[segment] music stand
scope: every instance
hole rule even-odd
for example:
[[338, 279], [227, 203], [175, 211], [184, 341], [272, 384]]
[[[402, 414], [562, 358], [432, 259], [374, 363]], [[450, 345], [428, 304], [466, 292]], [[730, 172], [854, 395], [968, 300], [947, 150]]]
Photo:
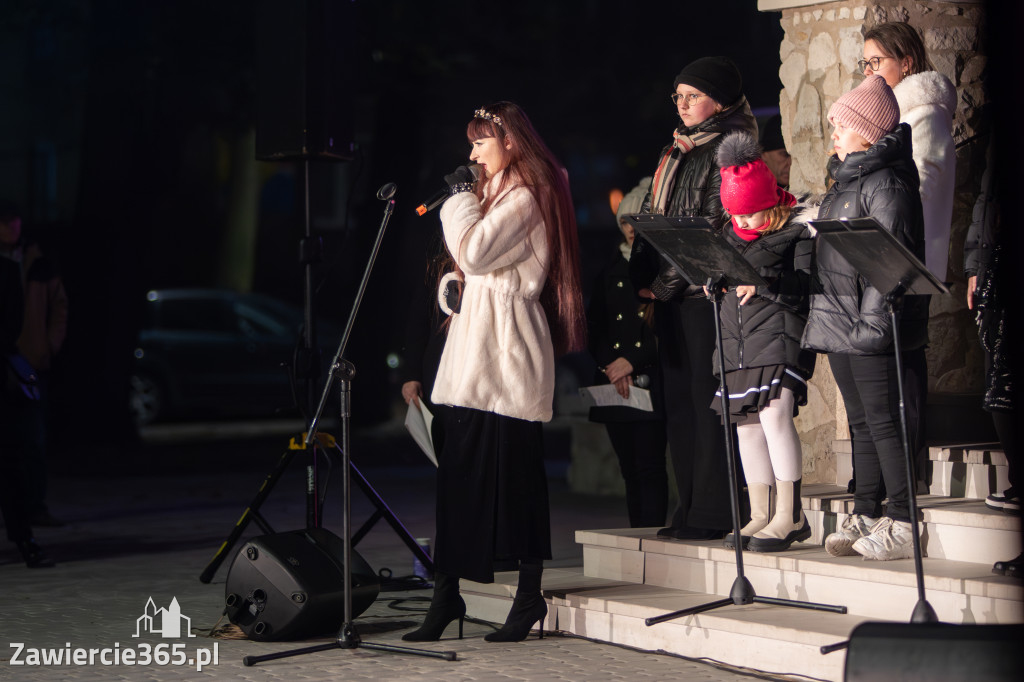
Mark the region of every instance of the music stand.
[[[903, 295], [949, 294], [948, 288], [939, 280], [902, 244], [872, 217], [847, 219], [819, 220], [809, 222], [818, 232], [818, 237], [844, 257], [872, 288], [883, 293], [891, 320], [897, 372], [901, 440], [906, 462], [906, 470], [918, 599], [911, 618], [912, 623], [938, 622], [937, 615], [925, 597], [922, 557], [919, 534], [915, 479], [910, 449], [904, 397], [903, 370], [899, 329], [899, 311]], [[845, 647], [846, 643], [821, 648], [823, 653]]]
[[310, 422], [305, 444], [311, 447], [319, 437], [318, 425], [336, 380], [338, 382], [340, 397], [341, 443], [343, 504], [342, 529], [344, 576], [343, 591], [343, 622], [334, 640], [329, 643], [263, 655], [243, 657], [243, 665], [250, 666], [262, 662], [334, 649], [354, 649], [358, 648], [416, 655], [452, 661], [456, 659], [456, 651], [432, 651], [386, 644], [362, 642], [353, 622], [352, 595], [353, 582], [352, 577], [351, 478], [352, 473], [350, 441], [351, 395], [351, 381], [356, 372], [353, 364], [343, 357], [389, 220], [394, 210], [394, 185], [390, 183], [379, 191], [377, 196], [387, 202], [379, 231], [358, 289], [344, 330], [331, 364], [316, 411]]
[[688, 615], [698, 614], [725, 606], [759, 603], [839, 613], [848, 612], [844, 606], [758, 596], [749, 580], [744, 576], [743, 548], [740, 539], [740, 509], [738, 495], [738, 484], [721, 327], [720, 303], [726, 288], [742, 285], [767, 285], [744, 258], [704, 218], [670, 217], [655, 215], [634, 215], [627, 217], [627, 222], [691, 283], [704, 283], [713, 306], [723, 427], [725, 438], [732, 520], [734, 528], [736, 577], [727, 598], [645, 619], [645, 624], [649, 626]]

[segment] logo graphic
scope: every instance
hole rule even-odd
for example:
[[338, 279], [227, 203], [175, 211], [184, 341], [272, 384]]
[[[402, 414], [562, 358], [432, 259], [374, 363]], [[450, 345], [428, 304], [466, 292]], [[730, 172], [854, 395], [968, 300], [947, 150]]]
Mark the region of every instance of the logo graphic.
[[143, 633], [159, 634], [164, 638], [197, 637], [191, 631], [191, 619], [181, 614], [181, 608], [175, 596], [167, 608], [157, 608], [151, 596], [147, 601], [143, 615], [138, 618], [136, 632], [132, 637], [139, 637]]

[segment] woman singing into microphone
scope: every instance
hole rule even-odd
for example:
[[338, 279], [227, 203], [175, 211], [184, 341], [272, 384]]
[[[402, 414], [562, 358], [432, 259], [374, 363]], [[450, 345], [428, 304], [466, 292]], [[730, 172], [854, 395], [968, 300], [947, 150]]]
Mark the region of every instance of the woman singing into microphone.
[[464, 286], [459, 306], [451, 314], [448, 335], [432, 394], [433, 403], [453, 406], [438, 469], [434, 596], [422, 627], [402, 637], [407, 641], [431, 641], [439, 639], [447, 625], [458, 618], [461, 635], [466, 606], [458, 591], [460, 577], [487, 584], [494, 581], [494, 561], [519, 562], [519, 580], [514, 602], [503, 628], [484, 637], [488, 641], [521, 641], [536, 622], [543, 622], [548, 610], [540, 589], [543, 558], [551, 558], [549, 513], [541, 425], [552, 417], [555, 354], [584, 348], [585, 325], [579, 279], [578, 238], [566, 173], [538, 135], [523, 110], [513, 103], [499, 102], [476, 111], [466, 130], [471, 146], [470, 160], [480, 165], [479, 182], [466, 166], [445, 177], [452, 190], [440, 213], [445, 243]]

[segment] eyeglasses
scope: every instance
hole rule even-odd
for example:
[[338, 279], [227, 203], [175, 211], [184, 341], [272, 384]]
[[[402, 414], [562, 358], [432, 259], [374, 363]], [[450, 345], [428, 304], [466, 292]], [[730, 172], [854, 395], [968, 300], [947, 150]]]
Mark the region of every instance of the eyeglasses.
[[703, 98], [709, 96], [705, 94], [692, 93], [686, 94], [673, 93], [669, 96], [674, 104], [678, 105], [680, 98], [689, 106], [694, 106]]
[[857, 65], [860, 71], [863, 71], [869, 67], [874, 72], [879, 70], [882, 60], [889, 59], [894, 59], [894, 57], [882, 56], [877, 56], [865, 61], [864, 59], [858, 60]]

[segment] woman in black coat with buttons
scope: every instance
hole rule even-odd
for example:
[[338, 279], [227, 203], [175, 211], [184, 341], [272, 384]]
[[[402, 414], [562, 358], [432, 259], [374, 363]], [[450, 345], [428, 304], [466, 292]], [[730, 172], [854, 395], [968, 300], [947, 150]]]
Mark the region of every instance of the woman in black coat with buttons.
[[664, 524], [667, 512], [668, 484], [665, 453], [667, 440], [661, 394], [661, 379], [656, 338], [652, 329], [650, 316], [651, 304], [638, 302], [629, 281], [628, 268], [635, 231], [623, 218], [639, 211], [651, 178], [646, 178], [622, 199], [617, 210], [617, 219], [625, 240], [620, 245], [614, 259], [603, 268], [593, 288], [587, 313], [588, 327], [588, 347], [599, 366], [598, 383], [611, 382], [625, 399], [636, 385], [650, 391], [653, 408], [650, 412], [624, 406], [595, 406], [590, 409], [590, 420], [605, 424], [625, 482], [627, 509], [631, 528], [659, 527]]

